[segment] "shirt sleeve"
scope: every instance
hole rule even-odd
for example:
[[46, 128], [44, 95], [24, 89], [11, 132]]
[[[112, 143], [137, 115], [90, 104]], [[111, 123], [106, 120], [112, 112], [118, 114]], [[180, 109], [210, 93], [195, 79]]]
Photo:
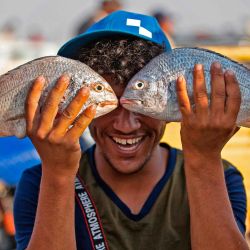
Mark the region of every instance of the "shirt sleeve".
[[17, 187], [15, 195], [14, 206], [14, 215], [16, 234], [17, 250], [23, 250], [27, 248], [32, 233], [35, 220], [37, 206], [39, 189], [41, 176], [41, 166], [36, 166], [31, 168], [24, 171]]
[[241, 173], [233, 166], [231, 164], [227, 170], [225, 170], [225, 179], [229, 197], [233, 211], [235, 219], [239, 228], [239, 229], [244, 236], [246, 231], [246, 226], [245, 224], [247, 208], [246, 201], [246, 194], [242, 176]]

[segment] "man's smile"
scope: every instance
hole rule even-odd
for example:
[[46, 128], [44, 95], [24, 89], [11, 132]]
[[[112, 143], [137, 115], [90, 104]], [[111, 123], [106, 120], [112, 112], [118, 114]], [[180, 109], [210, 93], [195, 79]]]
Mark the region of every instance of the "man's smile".
[[127, 138], [120, 136], [110, 136], [109, 138], [111, 139], [113, 148], [120, 153], [125, 154], [134, 154], [140, 149], [145, 138], [145, 136], [136, 136]]
[[125, 138], [114, 137], [112, 138], [117, 144], [126, 145], [134, 145], [138, 143], [142, 138], [143, 137], [136, 137], [127, 139]]

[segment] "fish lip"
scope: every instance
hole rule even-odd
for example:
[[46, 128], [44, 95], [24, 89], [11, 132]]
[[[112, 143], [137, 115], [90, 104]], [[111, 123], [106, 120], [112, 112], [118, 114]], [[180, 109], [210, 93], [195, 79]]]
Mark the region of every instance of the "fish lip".
[[132, 98], [128, 99], [124, 97], [121, 97], [120, 99], [120, 103], [121, 105], [132, 104], [137, 104], [138, 105], [139, 104], [140, 105], [144, 103], [140, 100], [136, 99], [130, 99]]
[[104, 101], [100, 103], [98, 103], [99, 108], [100, 107], [109, 106], [111, 105], [112, 106], [117, 106], [118, 102], [116, 101]]

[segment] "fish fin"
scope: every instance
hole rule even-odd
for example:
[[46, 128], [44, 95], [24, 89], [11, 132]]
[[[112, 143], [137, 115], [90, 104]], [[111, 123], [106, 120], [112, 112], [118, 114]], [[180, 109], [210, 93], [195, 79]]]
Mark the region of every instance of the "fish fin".
[[17, 119], [13, 119], [6, 121], [0, 122], [0, 137], [15, 136], [18, 138], [24, 138], [26, 135], [26, 123], [25, 119], [19, 118]]
[[6, 124], [6, 122], [3, 124], [0, 123], [0, 137], [4, 137], [13, 136], [13, 134], [8, 128], [8, 124]]
[[49, 59], [47, 60], [55, 59], [55, 60], [61, 56], [43, 56], [45, 57], [40, 57], [27, 62], [28, 63], [25, 63], [16, 67], [16, 68], [10, 70], [4, 74], [0, 76], [2, 79], [5, 75], [6, 76], [13, 73], [13, 72], [18, 71], [18, 70], [30, 65], [34, 62], [45, 61], [43, 60]]
[[249, 70], [249, 68], [245, 65], [227, 56], [215, 51], [208, 49], [200, 47], [183, 47], [179, 48], [175, 48], [174, 50], [186, 49], [190, 49], [202, 51], [212, 54], [214, 54], [222, 58], [229, 60], [234, 63], [241, 66], [242, 67], [243, 67], [247, 70]]
[[13, 121], [22, 120], [20, 119], [25, 119], [25, 115], [24, 114], [21, 114], [14, 116], [7, 119], [6, 122]]
[[0, 137], [5, 137], [12, 136], [12, 134], [11, 134], [7, 131], [0, 131]]
[[250, 119], [248, 120], [246, 120], [236, 125], [239, 127], [243, 127], [250, 128]]

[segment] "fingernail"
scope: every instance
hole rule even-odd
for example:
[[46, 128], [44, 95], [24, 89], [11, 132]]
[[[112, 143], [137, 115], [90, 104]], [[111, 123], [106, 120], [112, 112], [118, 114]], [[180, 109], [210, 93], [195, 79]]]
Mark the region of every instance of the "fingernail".
[[219, 62], [214, 62], [213, 65], [216, 69], [221, 69], [221, 66]]
[[66, 74], [65, 74], [61, 76], [61, 80], [64, 82], [68, 82], [70, 79], [70, 77]]
[[234, 76], [234, 72], [231, 70], [227, 70], [226, 73], [226, 75], [230, 76]]
[[196, 70], [202, 70], [203, 69], [203, 65], [201, 64], [196, 64], [195, 67]]
[[85, 87], [83, 87], [80, 89], [81, 93], [85, 95], [89, 94], [89, 88], [84, 86]]
[[42, 76], [38, 76], [35, 80], [34, 82], [36, 86], [40, 88], [41, 89], [44, 87], [45, 83], [45, 78]]
[[184, 77], [182, 76], [183, 75], [179, 76], [177, 80], [179, 81], [177, 82], [183, 82], [184, 81]]
[[96, 112], [97, 105], [96, 104], [92, 104], [87, 108], [87, 112], [89, 112], [93, 114], [97, 113]]
[[42, 76], [38, 76], [36, 80], [42, 83], [44, 83], [45, 82], [45, 78]]

